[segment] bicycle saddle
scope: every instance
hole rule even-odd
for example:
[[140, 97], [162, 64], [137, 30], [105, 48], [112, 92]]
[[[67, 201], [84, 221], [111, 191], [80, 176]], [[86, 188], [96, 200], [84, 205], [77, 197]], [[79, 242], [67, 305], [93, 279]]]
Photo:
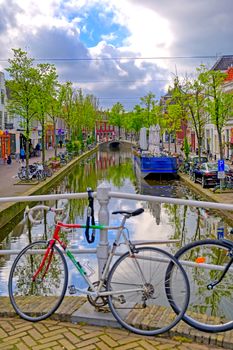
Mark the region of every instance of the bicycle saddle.
[[126, 215], [124, 214], [131, 216], [135, 216], [139, 215], [144, 212], [144, 209], [142, 208], [138, 208], [140, 209], [136, 209], [135, 211], [115, 211], [111, 213], [114, 214], [121, 214]]

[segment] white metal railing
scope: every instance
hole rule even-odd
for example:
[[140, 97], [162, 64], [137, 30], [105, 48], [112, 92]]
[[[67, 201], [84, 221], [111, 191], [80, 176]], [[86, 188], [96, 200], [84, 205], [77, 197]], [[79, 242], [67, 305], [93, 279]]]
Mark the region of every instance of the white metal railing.
[[[191, 206], [193, 207], [210, 208], [220, 210], [226, 210], [233, 211], [233, 204], [218, 203], [203, 201], [181, 199], [146, 195], [124, 193], [120, 192], [112, 192], [110, 186], [104, 182], [99, 185], [96, 192], [94, 192], [94, 197], [96, 197], [99, 203], [100, 207], [98, 215], [99, 224], [107, 226], [109, 225], [109, 216], [108, 203], [111, 198], [118, 198], [160, 203], [166, 203]], [[26, 196], [8, 197], [0, 198], [0, 203], [11, 202], [37, 202], [64, 199], [74, 199], [87, 198], [87, 192], [83, 193], [76, 193], [48, 195]], [[98, 264], [99, 266], [99, 271], [102, 271], [108, 256], [109, 246], [107, 230], [100, 230], [99, 241], [96, 249], [92, 249], [78, 250], [78, 253], [97, 253]], [[1, 250], [0, 255], [17, 254], [17, 251], [5, 250]]]

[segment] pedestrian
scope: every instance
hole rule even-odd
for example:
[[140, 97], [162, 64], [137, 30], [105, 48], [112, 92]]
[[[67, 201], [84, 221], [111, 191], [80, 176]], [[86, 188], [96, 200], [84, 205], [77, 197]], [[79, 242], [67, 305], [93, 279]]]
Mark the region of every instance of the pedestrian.
[[12, 162], [11, 156], [9, 154], [7, 157], [7, 163], [9, 166]]
[[62, 140], [61, 139], [59, 142], [60, 146], [61, 149], [63, 144]]
[[23, 164], [26, 157], [25, 151], [23, 147], [20, 149], [20, 158], [22, 161]]

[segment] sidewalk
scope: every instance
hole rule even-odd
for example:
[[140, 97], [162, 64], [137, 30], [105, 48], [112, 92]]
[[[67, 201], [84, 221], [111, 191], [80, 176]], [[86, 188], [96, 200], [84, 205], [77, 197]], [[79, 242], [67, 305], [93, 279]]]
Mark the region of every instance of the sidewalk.
[[[7, 197], [21, 195], [25, 192], [33, 186], [31, 185], [15, 185], [18, 181], [19, 180], [15, 177], [21, 164], [14, 159], [13, 158], [11, 166], [5, 163], [6, 164], [0, 164], [0, 197]], [[46, 151], [46, 160], [54, 156], [54, 149], [51, 149]], [[35, 162], [41, 162], [42, 157], [33, 157], [29, 159], [29, 164], [31, 164]], [[56, 151], [60, 152], [64, 152], [66, 148], [60, 149], [60, 148]], [[26, 162], [23, 163], [26, 164]]]
[[74, 350], [78, 349], [93, 350], [91, 349], [106, 350], [112, 349], [123, 350], [131, 349], [140, 350], [164, 350], [168, 349], [179, 350], [210, 350], [225, 349], [222, 347], [217, 347], [213, 345], [197, 344], [191, 341], [187, 338], [178, 337], [167, 338], [163, 336], [151, 337], [140, 336], [121, 329], [115, 329], [107, 327], [102, 327], [90, 326], [82, 324], [74, 324], [67, 322], [63, 322], [48, 320], [37, 323], [31, 323], [18, 318], [0, 318], [0, 349], [7, 350], [25, 350], [29, 349], [36, 350]]

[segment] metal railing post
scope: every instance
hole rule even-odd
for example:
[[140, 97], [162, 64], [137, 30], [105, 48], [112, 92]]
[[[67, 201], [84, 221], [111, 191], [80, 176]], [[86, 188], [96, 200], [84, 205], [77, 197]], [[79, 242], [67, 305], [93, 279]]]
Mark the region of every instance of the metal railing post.
[[[99, 202], [100, 207], [98, 215], [99, 220], [99, 224], [104, 225], [109, 225], [109, 213], [108, 209], [109, 197], [109, 193], [111, 189], [109, 185], [104, 182], [98, 186], [97, 189], [97, 199]], [[100, 233], [99, 244], [98, 242], [97, 248], [98, 270], [99, 278], [101, 278], [103, 270], [104, 267], [107, 260], [109, 249], [108, 234], [107, 230], [101, 230]]]

